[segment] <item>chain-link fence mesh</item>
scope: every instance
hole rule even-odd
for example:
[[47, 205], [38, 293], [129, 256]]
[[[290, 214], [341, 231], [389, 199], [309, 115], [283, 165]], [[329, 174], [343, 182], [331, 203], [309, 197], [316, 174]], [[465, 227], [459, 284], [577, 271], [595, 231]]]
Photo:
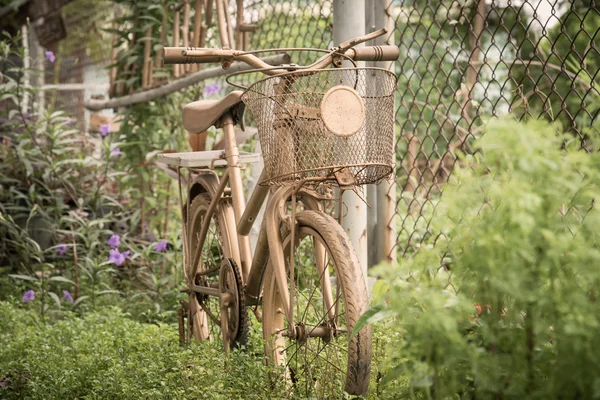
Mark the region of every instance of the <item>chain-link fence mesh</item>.
[[600, 11], [594, 2], [549, 0], [499, 0], [453, 1], [416, 0], [391, 3], [386, 10], [395, 23], [394, 42], [401, 48], [401, 56], [396, 68], [399, 80], [396, 120], [398, 125], [397, 160], [397, 181], [400, 192], [397, 205], [399, 256], [415, 251], [430, 234], [429, 221], [445, 183], [457, 162], [457, 151], [469, 151], [469, 142], [480, 136], [486, 119], [510, 114], [519, 119], [531, 117], [556, 121], [580, 140], [583, 147], [593, 121], [598, 115], [597, 103], [592, 101], [600, 95], [598, 88], [598, 68], [600, 60]]
[[[328, 48], [331, 44], [333, 24], [333, 1], [329, 0], [309, 1], [304, 0], [276, 1], [257, 0], [250, 3], [245, 10], [245, 18], [248, 22], [259, 26], [257, 33], [253, 34], [250, 41], [250, 49], [301, 47], [323, 49]], [[314, 59], [315, 53], [310, 54], [304, 53], [292, 53], [292, 63], [305, 64], [310, 60]]]
[[[398, 257], [415, 252], [432, 233], [429, 222], [443, 189], [457, 161], [457, 152], [470, 150], [470, 143], [481, 135], [487, 118], [508, 115], [521, 119], [531, 117], [556, 121], [580, 140], [584, 148], [589, 130], [598, 113], [598, 69], [600, 62], [600, 8], [594, 1], [541, 0], [405, 0], [388, 2], [385, 12], [393, 21], [394, 31], [388, 42], [400, 46], [401, 56], [395, 67], [399, 80], [396, 104], [397, 144], [397, 201], [396, 208]], [[266, 1], [252, 3], [247, 9], [252, 23], [259, 24], [259, 30], [252, 37], [251, 48], [298, 46], [322, 48], [331, 44], [332, 29], [335, 12], [331, 1], [297, 1], [275, 3]]]

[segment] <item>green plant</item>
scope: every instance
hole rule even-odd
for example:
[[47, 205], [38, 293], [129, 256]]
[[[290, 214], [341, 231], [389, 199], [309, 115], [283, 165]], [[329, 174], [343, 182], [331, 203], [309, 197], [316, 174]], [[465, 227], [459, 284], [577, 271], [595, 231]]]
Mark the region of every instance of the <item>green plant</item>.
[[[99, 145], [87, 134], [73, 128], [72, 119], [60, 111], [49, 111], [41, 115], [22, 111], [24, 94], [35, 99], [35, 90], [22, 86], [23, 69], [11, 62], [22, 56], [18, 40], [8, 37], [0, 42], [0, 64], [3, 68], [0, 83], [0, 282], [10, 289], [0, 293], [0, 300], [10, 298], [11, 294], [20, 297], [30, 290], [34, 292], [28, 306], [38, 310], [44, 322], [47, 316], [60, 318], [65, 306], [63, 291], [68, 291], [73, 310], [85, 312], [105, 304], [119, 304], [147, 320], [174, 318], [175, 296], [178, 281], [168, 276], [174, 272], [166, 264], [178, 261], [179, 248], [177, 235], [170, 236], [172, 245], [167, 251], [166, 240], [160, 252], [153, 249], [160, 243], [138, 238], [135, 230], [122, 222], [135, 220], [135, 207], [124, 206], [131, 200], [131, 186], [117, 190], [115, 183], [128, 174], [119, 168], [125, 163], [119, 162], [135, 143], [126, 142], [125, 136], [114, 133], [105, 135]], [[135, 295], [147, 291], [144, 287], [153, 275], [159, 276], [153, 297]], [[160, 316], [141, 315], [149, 309], [162, 309]], [[111, 245], [109, 239], [116, 235], [117, 245]], [[122, 257], [113, 258], [112, 252]]]
[[[229, 360], [223, 357], [222, 349], [208, 342], [197, 343], [185, 348], [178, 346], [177, 329], [164, 324], [143, 324], [132, 320], [124, 313], [114, 308], [103, 308], [101, 313], [93, 312], [82, 318], [69, 314], [56, 324], [36, 325], [37, 315], [0, 301], [0, 340], [3, 344], [0, 348], [0, 397], [4, 399], [30, 398], [43, 399], [103, 398], [120, 399], [168, 399], [179, 398], [222, 399], [243, 398], [248, 399], [285, 398], [283, 389], [272, 385], [269, 376], [269, 368], [264, 365], [262, 357], [234, 350]], [[255, 333], [253, 341], [260, 351], [259, 333]]]
[[363, 323], [388, 319], [396, 335], [388, 348], [386, 381], [407, 386], [402, 395], [411, 398], [594, 398], [598, 394], [600, 345], [596, 332], [600, 325], [597, 287], [599, 280], [600, 238], [597, 231], [600, 215], [595, 199], [600, 196], [600, 157], [596, 151], [590, 154], [574, 149], [578, 147], [568, 135], [557, 134], [558, 126], [534, 121], [524, 124], [502, 121], [490, 123], [483, 138], [477, 142], [478, 154], [466, 157], [467, 168], [456, 170], [436, 209], [431, 225], [444, 236], [421, 248], [416, 256], [400, 261], [398, 269], [380, 268], [379, 272], [384, 279], [376, 285], [379, 304], [363, 317]]

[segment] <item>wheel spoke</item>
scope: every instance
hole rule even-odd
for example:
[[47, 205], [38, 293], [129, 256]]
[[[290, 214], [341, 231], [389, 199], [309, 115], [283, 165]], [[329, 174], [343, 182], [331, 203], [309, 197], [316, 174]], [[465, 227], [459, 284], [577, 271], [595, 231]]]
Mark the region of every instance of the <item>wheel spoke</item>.
[[[329, 361], [326, 357], [321, 356], [322, 351], [317, 353], [315, 350], [311, 349], [308, 349], [311, 351], [319, 358], [324, 361], [329, 365], [337, 370], [343, 374], [347, 373], [341, 369], [337, 366]], [[324, 349], [329, 346], [324, 346], [323, 350]]]

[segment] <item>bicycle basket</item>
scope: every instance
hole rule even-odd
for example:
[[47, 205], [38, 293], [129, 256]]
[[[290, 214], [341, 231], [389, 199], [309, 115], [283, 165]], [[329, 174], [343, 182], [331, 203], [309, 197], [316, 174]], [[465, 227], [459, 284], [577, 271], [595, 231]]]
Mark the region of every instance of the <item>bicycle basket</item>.
[[302, 180], [325, 181], [340, 181], [337, 177], [344, 176], [347, 183], [359, 185], [377, 182], [393, 173], [394, 155], [394, 97], [397, 80], [396, 76], [389, 71], [377, 68], [344, 68], [320, 70], [302, 70], [257, 81], [246, 90], [242, 99], [254, 117], [258, 128], [265, 165], [263, 185], [272, 184], [279, 185]]

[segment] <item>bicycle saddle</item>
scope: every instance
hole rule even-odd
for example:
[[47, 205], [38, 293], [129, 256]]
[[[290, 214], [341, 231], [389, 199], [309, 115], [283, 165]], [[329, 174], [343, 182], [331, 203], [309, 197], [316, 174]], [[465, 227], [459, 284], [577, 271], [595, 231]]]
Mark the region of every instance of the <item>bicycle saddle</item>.
[[244, 109], [244, 105], [241, 98], [243, 91], [234, 91], [219, 100], [201, 100], [189, 103], [183, 107], [183, 125], [186, 130], [193, 133], [198, 133], [203, 132], [217, 123], [222, 116], [230, 110], [234, 109], [232, 114], [235, 124], [239, 121], [241, 122]]

